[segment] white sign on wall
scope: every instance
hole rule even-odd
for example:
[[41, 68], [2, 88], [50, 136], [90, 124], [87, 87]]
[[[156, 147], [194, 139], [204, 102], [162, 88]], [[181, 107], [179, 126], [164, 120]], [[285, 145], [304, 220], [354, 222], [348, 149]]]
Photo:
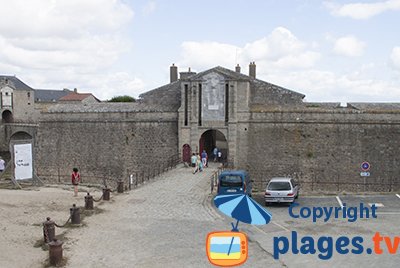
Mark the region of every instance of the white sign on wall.
[[14, 175], [16, 180], [32, 179], [33, 172], [32, 161], [32, 145], [30, 144], [15, 144], [14, 147], [14, 160], [15, 168]]

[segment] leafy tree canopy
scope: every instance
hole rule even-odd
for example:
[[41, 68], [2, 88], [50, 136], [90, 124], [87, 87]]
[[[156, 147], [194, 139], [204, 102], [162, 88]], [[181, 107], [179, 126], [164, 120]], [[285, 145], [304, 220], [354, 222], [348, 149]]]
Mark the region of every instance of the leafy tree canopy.
[[132, 97], [127, 95], [122, 95], [124, 96], [116, 96], [112, 98], [109, 100], [107, 101], [110, 102], [134, 102], [136, 101], [135, 98]]

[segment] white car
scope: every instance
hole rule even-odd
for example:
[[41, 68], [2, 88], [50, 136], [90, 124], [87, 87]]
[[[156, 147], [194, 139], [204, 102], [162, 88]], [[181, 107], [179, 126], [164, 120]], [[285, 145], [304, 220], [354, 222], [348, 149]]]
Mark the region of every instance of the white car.
[[299, 186], [294, 179], [285, 177], [280, 177], [278, 178], [272, 178], [269, 182], [266, 188], [265, 195], [265, 205], [275, 202], [276, 203], [293, 203], [296, 198], [298, 198], [299, 192]]

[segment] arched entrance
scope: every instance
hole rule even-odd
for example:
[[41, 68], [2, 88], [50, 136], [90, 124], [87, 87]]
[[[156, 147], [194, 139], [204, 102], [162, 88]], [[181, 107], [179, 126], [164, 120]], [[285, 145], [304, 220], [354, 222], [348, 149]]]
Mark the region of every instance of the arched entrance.
[[206, 151], [209, 157], [209, 159], [212, 159], [213, 154], [213, 150], [214, 148], [218, 148], [222, 153], [222, 162], [226, 162], [228, 158], [228, 143], [224, 134], [221, 132], [217, 130], [207, 130], [202, 134], [200, 139], [199, 142], [200, 153], [204, 150]]
[[8, 110], [4, 110], [2, 113], [2, 121], [5, 123], [12, 123], [13, 121], [13, 117], [12, 112]]
[[17, 131], [19, 132], [15, 132], [11, 137], [10, 140], [31, 140], [32, 138], [32, 136], [28, 133], [24, 131]]
[[182, 158], [183, 162], [190, 163], [191, 153], [191, 149], [189, 145], [188, 144], [184, 144], [182, 148]]

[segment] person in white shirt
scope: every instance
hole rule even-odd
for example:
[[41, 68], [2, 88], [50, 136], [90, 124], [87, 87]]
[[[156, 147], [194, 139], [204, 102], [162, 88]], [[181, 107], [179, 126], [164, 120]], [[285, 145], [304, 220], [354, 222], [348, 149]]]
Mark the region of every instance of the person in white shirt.
[[0, 173], [4, 171], [5, 167], [5, 162], [0, 156]]

